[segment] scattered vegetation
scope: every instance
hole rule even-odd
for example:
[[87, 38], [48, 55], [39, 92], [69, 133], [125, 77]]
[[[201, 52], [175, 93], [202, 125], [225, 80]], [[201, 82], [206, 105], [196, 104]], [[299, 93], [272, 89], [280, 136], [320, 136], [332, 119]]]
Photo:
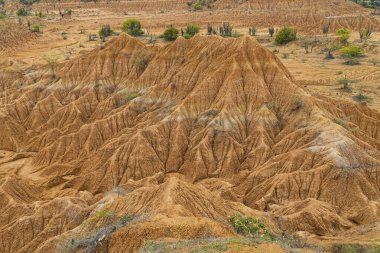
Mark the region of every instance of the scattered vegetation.
[[96, 252], [98, 246], [105, 242], [106, 243], [114, 232], [119, 229], [125, 226], [137, 219], [135, 215], [128, 214], [118, 217], [113, 210], [106, 208], [102, 208], [95, 213], [82, 223], [83, 229], [89, 232], [81, 238], [72, 238], [62, 243], [58, 246], [69, 252], [75, 252], [83, 248], [87, 252]]
[[380, 252], [380, 246], [371, 245], [351, 244], [334, 244], [332, 250], [333, 253], [365, 253], [375, 253]]
[[346, 75], [344, 79], [342, 79], [338, 80], [338, 83], [344, 86], [343, 87], [339, 89], [341, 90], [346, 91], [350, 91], [353, 89], [350, 86], [350, 85], [358, 82], [358, 80], [348, 79], [346, 77]]
[[20, 0], [20, 3], [24, 5], [31, 5], [35, 3], [36, 2], [38, 2], [38, 0]]
[[167, 41], [173, 41], [177, 39], [179, 34], [179, 33], [178, 29], [172, 26], [169, 27], [165, 30], [163, 34], [163, 38]]
[[232, 216], [231, 216], [229, 220], [237, 233], [242, 235], [265, 240], [269, 240], [270, 241], [274, 239], [274, 235], [272, 233], [265, 225], [261, 220], [255, 217], [248, 217], [236, 214]]
[[304, 101], [302, 95], [298, 94], [296, 94], [292, 96], [291, 101], [291, 110], [294, 111], [298, 111], [302, 108], [303, 108], [305, 104], [304, 105]]
[[52, 78], [56, 78], [56, 69], [58, 62], [58, 57], [56, 56], [45, 56], [44, 58], [47, 63], [48, 66], [50, 70], [52, 77]]
[[215, 1], [213, 0], [198, 0], [194, 1], [189, 1], [187, 4], [188, 6], [192, 8], [192, 10], [198, 11], [196, 10], [201, 10], [205, 7], [209, 8], [210, 10], [212, 7], [212, 3]]
[[213, 27], [209, 22], [207, 25], [207, 35], [211, 35], [212, 34], [216, 35], [217, 34], [217, 30], [213, 28]]
[[359, 31], [359, 34], [361, 42], [362, 42], [366, 43], [367, 41], [371, 36], [373, 31], [372, 27], [368, 27], [367, 29]]
[[143, 35], [144, 33], [142, 29], [142, 27], [141, 22], [135, 19], [130, 19], [126, 21], [125, 21], [122, 26], [122, 30], [132, 36], [136, 36], [135, 37]]
[[40, 32], [40, 25], [37, 24], [33, 24], [31, 27], [31, 31], [34, 32]]
[[222, 26], [220, 27], [219, 28], [219, 32], [221, 36], [226, 37], [230, 37], [232, 36], [233, 28], [228, 22], [224, 22]]
[[285, 26], [278, 31], [275, 38], [275, 42], [278, 44], [285, 44], [291, 41], [292, 41], [296, 40], [297, 36], [297, 31], [293, 28]]
[[349, 45], [351, 46], [347, 46], [340, 49], [340, 51], [343, 57], [348, 58], [354, 58], [359, 57], [363, 55], [363, 47], [358, 45]]
[[249, 35], [254, 36], [256, 36], [257, 29], [254, 25], [253, 27], [249, 28]]
[[365, 102], [370, 103], [372, 102], [372, 98], [369, 97], [365, 95], [361, 92], [360, 93], [354, 96], [353, 97], [354, 100], [358, 102]]
[[193, 25], [189, 24], [191, 25], [187, 25], [187, 28], [186, 26], [184, 37], [186, 38], [190, 38], [197, 34], [198, 32], [199, 34], [200, 27], [197, 25]]
[[103, 25], [99, 31], [99, 35], [101, 38], [105, 38], [110, 36], [114, 33], [111, 27], [109, 26], [111, 25]]
[[343, 64], [352, 66], [359, 65], [360, 65], [360, 61], [356, 59], [350, 58], [352, 59], [349, 59], [344, 62], [343, 63]]
[[29, 14], [28, 10], [24, 8], [21, 8], [17, 10], [16, 15], [19, 16], [28, 16]]
[[337, 37], [338, 35], [338, 39], [342, 44], [347, 45], [348, 41], [348, 39], [349, 39], [351, 35], [351, 31], [347, 29], [341, 28], [343, 29], [338, 29], [336, 32]]
[[248, 238], [202, 238], [200, 239], [190, 240], [175, 242], [157, 242], [149, 241], [144, 244], [142, 249], [138, 252], [143, 253], [159, 253], [163, 252], [168, 253], [185, 252], [196, 253], [209, 253], [231, 251], [239, 251], [240, 246], [245, 246], [247, 247], [252, 246], [252, 251], [257, 243], [255, 240]]

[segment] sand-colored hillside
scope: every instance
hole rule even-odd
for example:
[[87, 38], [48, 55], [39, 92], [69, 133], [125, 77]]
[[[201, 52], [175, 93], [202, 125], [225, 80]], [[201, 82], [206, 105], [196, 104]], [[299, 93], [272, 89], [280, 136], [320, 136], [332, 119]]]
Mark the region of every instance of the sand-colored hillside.
[[[302, 232], [320, 242], [324, 239], [342, 241], [355, 240], [367, 227], [365, 243], [375, 242], [380, 232], [371, 226], [379, 221], [380, 125], [380, 113], [365, 105], [310, 94], [300, 87], [278, 58], [253, 38], [245, 36], [237, 39], [214, 36], [196, 36], [189, 40], [181, 38], [165, 46], [148, 46], [124, 33], [100, 47], [60, 64], [54, 77], [48, 69], [30, 69], [21, 78], [5, 77], [0, 116], [0, 149], [4, 150], [0, 162], [0, 208], [3, 215], [0, 221], [0, 252], [66, 252], [107, 249], [111, 252], [134, 252], [147, 240], [173, 239], [180, 240], [236, 236], [227, 218], [236, 213], [261, 217], [275, 234]], [[125, 227], [125, 214], [136, 215], [132, 222]]]

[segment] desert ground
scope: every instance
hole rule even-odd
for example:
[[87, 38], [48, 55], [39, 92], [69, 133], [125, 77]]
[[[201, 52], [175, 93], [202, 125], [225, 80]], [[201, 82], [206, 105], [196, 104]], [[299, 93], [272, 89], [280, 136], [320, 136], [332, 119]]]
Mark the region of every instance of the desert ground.
[[[36, 2], [3, 0], [0, 6], [0, 253], [139, 252], [245, 252], [269, 253], [286, 252], [380, 252], [380, 17], [375, 9], [367, 8], [348, 0], [245, 0], [189, 1], [159, 0], [107, 1], [41, 0]], [[123, 23], [132, 19], [141, 22], [141, 34], [134, 36], [125, 30]], [[284, 44], [276, 40], [284, 27], [296, 32], [296, 37]], [[164, 35], [168, 28], [178, 28], [178, 37], [170, 41]], [[188, 25], [198, 26], [199, 31], [189, 39], [186, 33]], [[113, 29], [108, 36], [100, 36], [99, 31], [108, 26]], [[221, 32], [228, 25], [231, 29], [228, 35]], [[342, 30], [350, 34], [343, 40]]]

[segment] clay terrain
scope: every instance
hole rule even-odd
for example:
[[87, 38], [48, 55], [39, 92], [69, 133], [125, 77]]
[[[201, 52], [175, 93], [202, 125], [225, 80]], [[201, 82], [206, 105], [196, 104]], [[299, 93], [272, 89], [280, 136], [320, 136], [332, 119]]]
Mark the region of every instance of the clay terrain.
[[[26, 1], [0, 0], [0, 133], [0, 253], [45, 253], [214, 252], [293, 253], [297, 252], [378, 253], [380, 249], [380, 17], [375, 9], [367, 8], [348, 0], [218, 0], [214, 1], [158, 0], [100, 0], [94, 1], [54, 0]], [[142, 25], [140, 36], [133, 36], [122, 28], [123, 21], [137, 19]], [[298, 33], [289, 43], [278, 43], [278, 36], [285, 27]], [[171, 41], [164, 36], [166, 28], [178, 28], [179, 36]], [[182, 33], [191, 24], [200, 28], [194, 36]], [[107, 25], [113, 29], [109, 36], [97, 35]], [[230, 25], [232, 33], [225, 36], [222, 28]], [[350, 33], [344, 39], [341, 31]]]

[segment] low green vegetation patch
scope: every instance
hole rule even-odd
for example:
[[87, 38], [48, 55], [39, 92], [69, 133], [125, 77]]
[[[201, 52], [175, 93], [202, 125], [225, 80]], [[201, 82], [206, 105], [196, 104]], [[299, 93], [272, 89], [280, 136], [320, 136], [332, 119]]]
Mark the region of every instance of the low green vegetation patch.
[[175, 41], [178, 37], [179, 33], [178, 29], [172, 26], [171, 26], [167, 28], [164, 32], [162, 36], [166, 41]]
[[336, 32], [337, 37], [338, 35], [338, 39], [341, 43], [346, 44], [347, 44], [348, 40], [349, 39], [351, 35], [351, 31], [347, 29], [341, 28], [343, 29], [338, 29]]
[[332, 248], [332, 252], [335, 253], [376, 253], [380, 252], [380, 246], [378, 245], [371, 245], [351, 244], [334, 244]]
[[367, 96], [362, 93], [360, 93], [354, 96], [353, 97], [354, 100], [358, 102], [365, 102], [370, 103], [372, 102], [372, 98], [371, 98]]
[[348, 58], [354, 58], [358, 57], [363, 56], [363, 51], [364, 51], [362, 46], [358, 45], [349, 45], [351, 46], [346, 46], [340, 49], [340, 51], [343, 57]]
[[24, 8], [21, 8], [17, 10], [16, 15], [19, 16], [28, 16], [29, 14], [28, 10]]
[[252, 251], [254, 250], [254, 246], [258, 243], [255, 240], [247, 238], [203, 238], [201, 239], [190, 240], [175, 242], [159, 242], [149, 241], [144, 244], [142, 248], [139, 252], [142, 253], [163, 253], [161, 252], [170, 253], [186, 252], [195, 253], [212, 253], [223, 252], [228, 251], [239, 252], [243, 246], [250, 248], [252, 245]]
[[275, 238], [271, 231], [269, 230], [261, 220], [255, 217], [251, 217], [243, 216], [238, 214], [234, 214], [236, 215], [231, 216], [229, 220], [237, 233], [246, 236], [259, 239], [267, 240], [271, 241]]
[[129, 19], [125, 21], [122, 26], [122, 30], [132, 36], [136, 36], [135, 37], [143, 35], [144, 33], [142, 29], [142, 25], [141, 22], [135, 19]]
[[285, 44], [289, 42], [293, 41], [297, 39], [297, 32], [295, 28], [285, 26], [278, 31], [275, 37], [275, 42], [278, 44]]
[[101, 37], [105, 37], [103, 38], [111, 36], [114, 32], [110, 26], [111, 25], [104, 25], [100, 28], [99, 32], [99, 36]]
[[109, 208], [102, 208], [96, 212], [83, 222], [81, 226], [83, 231], [87, 231], [79, 238], [74, 236], [60, 243], [58, 246], [62, 251], [67, 252], [75, 252], [81, 249], [85, 250], [87, 252], [96, 252], [97, 247], [103, 241], [107, 241], [115, 231], [119, 229], [128, 225], [128, 224], [137, 220], [138, 216], [130, 214], [125, 214], [121, 216], [117, 216], [115, 212]]
[[198, 33], [199, 33], [200, 27], [197, 25], [193, 25], [191, 24], [186, 27], [184, 37], [188, 39], [189, 38], [193, 37], [194, 36]]

